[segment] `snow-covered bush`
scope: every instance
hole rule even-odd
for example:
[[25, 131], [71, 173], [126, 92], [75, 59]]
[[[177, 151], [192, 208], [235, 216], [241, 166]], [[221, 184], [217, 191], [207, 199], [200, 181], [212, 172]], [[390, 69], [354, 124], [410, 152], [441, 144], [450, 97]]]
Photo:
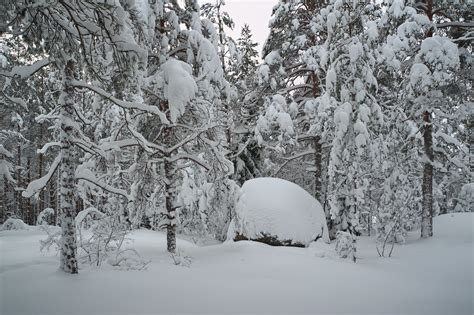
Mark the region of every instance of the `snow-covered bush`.
[[119, 216], [115, 215], [107, 215], [92, 206], [78, 213], [75, 220], [78, 237], [78, 254], [80, 262], [87, 263], [99, 266], [106, 261], [113, 266], [128, 269], [142, 269], [146, 266], [147, 262], [143, 261], [135, 249], [122, 247], [127, 241], [126, 237], [129, 231], [125, 222], [121, 222]]
[[38, 214], [37, 221], [37, 225], [48, 225], [53, 223], [54, 213], [54, 209], [50, 208], [46, 208]]
[[40, 250], [43, 251], [49, 251], [50, 248], [53, 247], [58, 251], [60, 249], [61, 245], [61, 239], [60, 241], [61, 234], [61, 230], [59, 227], [46, 225], [40, 225], [40, 230], [41, 230], [47, 234], [47, 238], [42, 240], [40, 240]]
[[473, 204], [474, 200], [474, 183], [469, 183], [464, 185], [463, 185], [457, 199], [457, 203], [455, 207], [455, 212], [474, 212], [474, 208]]
[[24, 223], [21, 219], [10, 218], [6, 220], [0, 228], [0, 230], [26, 230], [28, 229], [28, 225]]
[[235, 213], [235, 206], [240, 195], [240, 188], [233, 180], [225, 179], [220, 179], [210, 183], [206, 180], [199, 181], [199, 177], [197, 173], [188, 174], [184, 172], [183, 180], [178, 198], [179, 202], [181, 206], [178, 210], [179, 232], [191, 235], [209, 236], [223, 242], [226, 238], [228, 227]]
[[344, 258], [351, 258], [355, 263], [356, 259], [355, 235], [354, 236], [348, 232], [340, 231], [339, 230], [336, 234], [336, 241], [335, 250], [339, 257]]

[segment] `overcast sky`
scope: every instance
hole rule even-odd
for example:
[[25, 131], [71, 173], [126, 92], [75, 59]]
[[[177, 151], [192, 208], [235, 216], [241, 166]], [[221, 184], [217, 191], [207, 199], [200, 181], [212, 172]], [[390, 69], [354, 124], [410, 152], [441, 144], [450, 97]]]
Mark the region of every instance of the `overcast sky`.
[[[253, 34], [254, 41], [260, 45], [257, 48], [260, 54], [261, 52], [262, 46], [267, 37], [269, 32], [268, 25], [269, 19], [270, 19], [273, 6], [279, 1], [276, 0], [226, 0], [225, 3], [224, 10], [228, 12], [235, 24], [235, 28], [230, 34], [235, 40], [239, 37], [242, 26], [246, 23], [249, 25]], [[216, 2], [211, 0], [199, 0], [200, 4], [207, 2]]]

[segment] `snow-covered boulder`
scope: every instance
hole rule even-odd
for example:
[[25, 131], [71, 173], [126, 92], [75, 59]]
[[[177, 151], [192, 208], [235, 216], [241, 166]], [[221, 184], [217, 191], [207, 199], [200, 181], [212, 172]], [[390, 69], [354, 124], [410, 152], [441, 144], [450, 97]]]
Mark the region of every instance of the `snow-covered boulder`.
[[276, 178], [257, 178], [246, 181], [242, 187], [242, 194], [236, 206], [236, 215], [230, 224], [227, 239], [237, 240], [252, 240], [278, 246], [290, 246], [307, 247], [311, 242], [320, 238], [329, 243], [328, 230], [324, 212], [320, 203], [301, 187], [288, 181]]

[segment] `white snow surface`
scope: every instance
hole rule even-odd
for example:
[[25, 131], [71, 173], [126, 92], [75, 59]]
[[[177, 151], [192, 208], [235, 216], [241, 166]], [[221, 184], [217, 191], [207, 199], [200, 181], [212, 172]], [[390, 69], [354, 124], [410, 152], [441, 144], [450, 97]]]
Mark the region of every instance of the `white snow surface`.
[[129, 314], [353, 314], [473, 314], [473, 213], [455, 213], [434, 218], [434, 237], [424, 240], [419, 240], [419, 231], [410, 232], [405, 245], [395, 247], [392, 258], [378, 258], [373, 240], [363, 236], [358, 239], [357, 263], [335, 257], [334, 245], [316, 241], [308, 248], [274, 247], [255, 242], [243, 241], [200, 247], [178, 238], [178, 248], [188, 256], [189, 267], [175, 266], [166, 252], [166, 233], [138, 229], [133, 232], [134, 247], [146, 259], [152, 259], [146, 270], [120, 271], [107, 264], [99, 268], [82, 264], [79, 275], [71, 275], [58, 271], [59, 259], [54, 251], [40, 253], [38, 240], [46, 238], [45, 232], [33, 227], [27, 231], [0, 231], [0, 314]]
[[328, 230], [324, 212], [320, 203], [301, 187], [291, 182], [277, 178], [255, 178], [245, 182], [242, 187], [242, 194], [236, 206], [236, 217], [230, 225], [227, 239], [231, 240], [238, 233], [255, 240], [265, 234], [275, 236], [281, 241], [290, 240], [294, 243], [300, 243], [307, 246], [319, 236], [325, 241], [329, 242]]

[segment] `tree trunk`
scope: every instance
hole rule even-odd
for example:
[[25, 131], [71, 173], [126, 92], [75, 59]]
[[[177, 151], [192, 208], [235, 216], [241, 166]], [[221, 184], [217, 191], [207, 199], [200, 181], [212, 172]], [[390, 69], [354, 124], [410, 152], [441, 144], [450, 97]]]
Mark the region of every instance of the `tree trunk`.
[[[42, 189], [40, 193], [40, 197], [38, 201], [37, 202], [37, 214], [44, 210], [45, 206], [45, 189]], [[44, 156], [41, 152], [38, 156], [37, 168], [38, 172], [38, 178], [40, 178], [43, 176], [44, 168]], [[40, 143], [38, 145], [38, 149], [41, 149], [41, 147], [43, 143], [43, 124], [40, 124], [40, 134], [39, 139]]]
[[318, 201], [322, 203], [324, 201], [321, 199], [322, 193], [322, 180], [321, 182], [322, 176], [322, 147], [319, 136], [316, 136], [315, 139], [314, 143], [315, 151], [314, 159], [315, 167], [315, 197]]
[[422, 195], [423, 195], [421, 229], [421, 238], [427, 238], [433, 236], [433, 168], [432, 163], [434, 159], [432, 133], [432, 126], [429, 112], [425, 111], [423, 115], [424, 123], [423, 137], [424, 139], [424, 154], [425, 158], [423, 174]]
[[[36, 220], [35, 219], [35, 215], [31, 201], [31, 198], [25, 199], [25, 203], [24, 207], [26, 212], [26, 218], [29, 225], [34, 225]], [[27, 157], [27, 181], [29, 184], [32, 180], [31, 167], [32, 169], [31, 162], [31, 157]]]
[[[57, 226], [58, 220], [58, 213], [57, 208], [58, 210], [57, 197], [57, 193], [56, 189], [58, 181], [58, 177], [55, 173], [54, 175], [53, 173], [52, 178], [49, 182], [49, 207], [53, 209], [54, 211], [54, 216], [52, 224]], [[60, 165], [58, 169], [60, 169]]]
[[[164, 156], [165, 198], [165, 206], [167, 213], [167, 248], [168, 252], [172, 253], [176, 253], [176, 210], [174, 206], [175, 187], [174, 186], [174, 173], [175, 171], [172, 164], [169, 160], [171, 153], [169, 153]], [[163, 141], [166, 145], [171, 147], [173, 139], [173, 131], [171, 126], [165, 126], [163, 130]], [[168, 119], [170, 119], [169, 114], [169, 104], [167, 101], [163, 101], [160, 106], [162, 111], [167, 113]]]
[[8, 207], [8, 183], [7, 179], [5, 175], [3, 175], [2, 174], [1, 179], [3, 182], [3, 189], [0, 202], [0, 224], [3, 224], [6, 219], [6, 215]]
[[[23, 206], [21, 193], [20, 189], [22, 186], [22, 178], [21, 173], [22, 167], [21, 163], [22, 157], [21, 146], [20, 141], [18, 141], [17, 150], [16, 172], [16, 187], [14, 191], [15, 191], [16, 208], [16, 214], [20, 216], [21, 216], [22, 220], [26, 221], [25, 209], [23, 209]], [[19, 125], [18, 125], [17, 129], [18, 133], [21, 133], [21, 129]]]
[[167, 227], [167, 248], [168, 252], [172, 253], [176, 253], [176, 212], [175, 208], [173, 204], [174, 195], [173, 178], [173, 168], [170, 162], [169, 163], [166, 158], [164, 163], [165, 181], [165, 205], [167, 213], [167, 220], [168, 218]]
[[60, 222], [62, 231], [61, 238], [60, 261], [60, 268], [64, 271], [73, 274], [78, 273], [76, 236], [75, 223], [75, 200], [74, 196], [75, 180], [75, 161], [73, 144], [72, 140], [73, 134], [73, 127], [69, 124], [73, 118], [74, 108], [74, 87], [70, 84], [74, 79], [74, 74], [75, 64], [73, 60], [68, 60], [65, 66], [64, 73], [64, 83], [62, 95], [62, 103], [60, 109], [60, 117], [61, 127], [60, 131], [61, 157], [60, 188]]
[[369, 189], [368, 196], [369, 201], [368, 203], [367, 226], [368, 234], [369, 238], [371, 236], [372, 222], [372, 206], [371, 189]]

